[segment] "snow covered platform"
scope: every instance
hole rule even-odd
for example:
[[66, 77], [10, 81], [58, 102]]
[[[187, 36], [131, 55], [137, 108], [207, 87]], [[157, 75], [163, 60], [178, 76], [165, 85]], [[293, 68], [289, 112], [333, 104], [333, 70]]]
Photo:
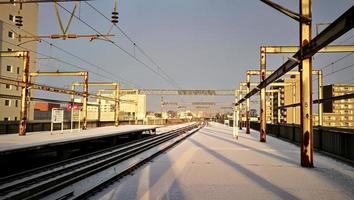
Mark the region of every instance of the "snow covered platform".
[[354, 168], [348, 165], [318, 153], [314, 153], [314, 168], [304, 168], [300, 166], [300, 152], [299, 147], [267, 135], [267, 143], [259, 143], [259, 133], [254, 131], [246, 135], [244, 130], [240, 132], [239, 138], [236, 142], [232, 138], [232, 128], [220, 124], [210, 123], [208, 127], [203, 128], [172, 149], [156, 158], [151, 162], [137, 169], [131, 176], [127, 176], [98, 193], [92, 199], [257, 199], [261, 200], [268, 199], [334, 199], [349, 200], [354, 199]]
[[80, 131], [76, 129], [71, 132], [70, 130], [64, 130], [64, 132], [58, 131], [53, 131], [53, 134], [49, 131], [37, 132], [29, 132], [24, 136], [20, 136], [17, 134], [12, 134], [0, 135], [0, 155], [6, 153], [14, 152], [19, 151], [25, 151], [33, 149], [38, 149], [46, 147], [49, 145], [58, 145], [68, 143], [73, 143], [91, 140], [108, 137], [127, 135], [134, 134], [140, 134], [144, 132], [150, 132], [148, 131], [156, 132], [156, 128], [160, 126], [152, 125], [124, 125], [117, 127], [111, 126], [105, 127], [93, 128], [85, 130]]
[[83, 131], [76, 130], [72, 132], [69, 130], [65, 130], [62, 134], [61, 131], [56, 131], [52, 133], [47, 131], [43, 132], [30, 132], [25, 135], [27, 136], [19, 136], [16, 134], [0, 135], [0, 163], [7, 163], [0, 166], [0, 177], [5, 177], [9, 175], [18, 173], [24, 170], [28, 170], [60, 161], [98, 151], [126, 143], [132, 140], [146, 137], [150, 134], [158, 134], [189, 125], [190, 123], [183, 124], [163, 127], [154, 125], [124, 125], [117, 127], [105, 127], [93, 128]]

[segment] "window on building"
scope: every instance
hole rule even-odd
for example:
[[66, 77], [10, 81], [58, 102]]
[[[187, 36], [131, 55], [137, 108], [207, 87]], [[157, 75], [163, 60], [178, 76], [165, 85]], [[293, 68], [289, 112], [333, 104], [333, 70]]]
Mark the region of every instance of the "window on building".
[[10, 84], [6, 84], [5, 87], [6, 89], [10, 90], [11, 89], [11, 85]]
[[9, 99], [5, 99], [5, 106], [10, 106], [11, 103]]
[[10, 52], [14, 50], [10, 48], [8, 48], [8, 52], [9, 50]]
[[11, 72], [12, 72], [12, 66], [11, 65], [7, 65], [6, 67], [6, 71]]
[[14, 39], [15, 37], [15, 36], [14, 32], [10, 31], [8, 33], [8, 37]]
[[9, 16], [9, 20], [13, 22], [14, 22], [14, 16], [10, 14]]
[[17, 74], [20, 74], [20, 69], [21, 68], [17, 67]]
[[18, 107], [18, 100], [15, 100], [15, 107]]
[[4, 117], [4, 121], [9, 121], [11, 119], [8, 117]]
[[14, 117], [14, 121], [17, 121], [17, 117]]
[[16, 91], [19, 91], [19, 87], [17, 85], [16, 87]]

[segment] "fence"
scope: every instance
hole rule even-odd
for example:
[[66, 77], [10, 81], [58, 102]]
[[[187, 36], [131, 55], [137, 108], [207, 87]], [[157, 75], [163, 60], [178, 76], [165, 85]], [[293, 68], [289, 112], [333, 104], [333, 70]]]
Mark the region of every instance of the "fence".
[[[354, 129], [349, 129], [328, 127], [318, 126], [314, 128], [314, 136], [313, 140], [315, 149], [328, 154], [335, 157], [348, 161], [354, 164]], [[278, 138], [284, 139], [292, 143], [299, 144], [300, 142], [300, 125], [284, 124], [267, 124], [267, 132], [268, 134]], [[251, 122], [251, 129], [259, 130], [259, 122]]]

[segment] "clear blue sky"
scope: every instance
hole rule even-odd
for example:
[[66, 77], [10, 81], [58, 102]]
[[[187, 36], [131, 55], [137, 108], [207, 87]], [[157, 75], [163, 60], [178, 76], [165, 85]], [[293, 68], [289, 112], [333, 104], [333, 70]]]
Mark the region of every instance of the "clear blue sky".
[[[233, 89], [241, 81], [245, 80], [244, 74], [247, 69], [259, 69], [259, 46], [264, 45], [298, 45], [298, 23], [257, 0], [118, 0], [119, 26], [163, 68], [178, 84], [183, 89]], [[39, 50], [113, 79], [119, 80], [123, 78], [142, 88], [174, 88], [170, 84], [108, 42], [98, 41], [89, 42], [86, 38], [76, 40], [57, 40], [51, 42], [107, 70], [110, 74], [104, 72], [79, 60], [43, 44], [39, 44]], [[331, 22], [354, 4], [354, 0], [313, 0], [313, 24]], [[45, 35], [59, 32], [59, 27], [56, 20], [52, 3], [45, 5], [41, 4], [39, 18], [39, 34]], [[78, 14], [85, 21], [102, 33], [107, 33], [110, 27], [110, 23], [82, 2]], [[352, 68], [325, 78], [325, 83], [352, 81], [354, 69]], [[116, 35], [112, 39], [123, 48], [134, 54], [133, 45], [114, 27], [111, 32]], [[314, 67], [319, 68], [332, 62], [344, 54], [327, 55], [314, 56]], [[79, 70], [53, 61], [41, 61], [40, 70]], [[98, 0], [89, 2], [109, 17], [113, 7], [113, 0]], [[75, 19], [69, 32], [81, 34], [94, 34], [95, 32]], [[275, 69], [283, 63], [283, 56], [268, 56], [267, 64], [269, 69]], [[277, 0], [276, 2], [298, 12], [298, 0]], [[340, 62], [336, 63], [334, 70], [353, 63], [354, 56], [350, 56]], [[353, 43], [354, 32], [352, 30], [337, 41], [348, 43]], [[231, 98], [184, 98], [186, 102], [192, 100], [227, 100], [231, 102]], [[158, 109], [158, 98], [149, 98], [149, 109]], [[42, 81], [50, 80], [56, 84], [69, 84], [73, 79], [62, 80], [42, 79]], [[156, 68], [152, 63], [136, 51], [136, 56], [151, 67]], [[106, 81], [105, 78], [90, 73], [90, 80]], [[71, 8], [73, 3], [63, 3], [64, 7]], [[67, 14], [62, 10], [62, 14], [67, 20]], [[167, 100], [173, 101], [175, 97], [167, 97]], [[325, 74], [333, 69], [329, 66]]]

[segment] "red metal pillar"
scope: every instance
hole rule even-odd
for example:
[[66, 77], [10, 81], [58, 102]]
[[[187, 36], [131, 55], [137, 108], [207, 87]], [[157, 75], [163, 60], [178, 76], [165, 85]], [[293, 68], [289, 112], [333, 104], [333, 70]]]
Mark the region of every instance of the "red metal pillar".
[[24, 87], [22, 87], [21, 94], [21, 104], [20, 117], [19, 132], [19, 136], [25, 136], [26, 134], [27, 117], [28, 113], [27, 114], [28, 108], [28, 102], [26, 101], [29, 101], [28, 94], [29, 96], [29, 64], [30, 60], [29, 56], [29, 52], [23, 52], [23, 58], [24, 62], [23, 63], [23, 67], [22, 82], [24, 83]]
[[[260, 142], [266, 142], [266, 87], [265, 87], [261, 89], [260, 96]], [[266, 49], [263, 47], [261, 47], [260, 50], [260, 82], [262, 82], [265, 80], [266, 76]]]
[[[299, 67], [300, 75], [300, 79], [301, 105], [301, 125], [300, 123], [301, 130], [300, 134], [301, 158], [301, 166], [306, 167], [313, 167], [313, 135], [312, 112], [312, 57], [304, 58], [300, 63]], [[300, 49], [311, 41], [311, 22], [300, 22]], [[300, 0], [300, 15], [311, 18], [311, 0]]]

